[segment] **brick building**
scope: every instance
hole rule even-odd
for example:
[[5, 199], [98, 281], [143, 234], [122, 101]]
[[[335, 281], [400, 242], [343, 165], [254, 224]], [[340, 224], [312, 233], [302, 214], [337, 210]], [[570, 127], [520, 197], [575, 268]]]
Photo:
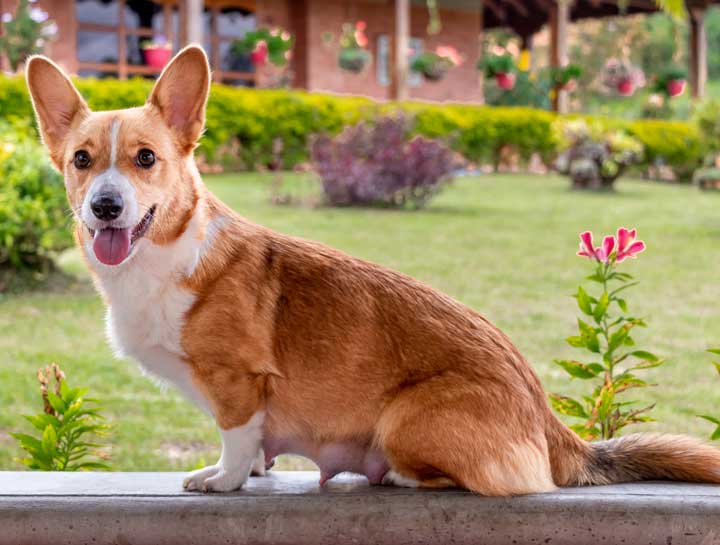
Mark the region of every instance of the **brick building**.
[[[437, 101], [482, 102], [482, 84], [476, 66], [480, 53], [480, 39], [483, 28], [509, 27], [519, 35], [525, 47], [530, 47], [533, 35], [546, 23], [551, 33], [550, 63], [556, 67], [567, 63], [566, 29], [570, 21], [583, 18], [653, 11], [657, 9], [655, 0], [631, 0], [621, 9], [617, 0], [437, 0], [442, 27], [439, 33], [430, 35], [427, 31], [429, 19], [427, 0], [36, 0], [58, 25], [58, 35], [45, 52], [70, 72], [82, 75], [126, 77], [157, 74], [160, 70], [144, 64], [139, 42], [162, 35], [171, 41], [175, 50], [190, 42], [202, 43], [209, 55], [215, 80], [233, 84], [265, 86], [280, 76], [266, 69], [255, 71], [248, 59], [233, 55], [230, 44], [249, 29], [278, 27], [290, 31], [295, 36], [295, 46], [286, 81], [292, 86], [309, 90], [364, 95], [379, 99], [412, 98]], [[342, 71], [337, 65], [338, 39], [343, 24], [365, 20], [373, 62], [358, 75]], [[409, 51], [433, 50], [439, 45], [454, 46], [464, 58], [462, 65], [453, 69], [440, 82], [427, 82], [408, 71]], [[706, 51], [703, 16], [707, 4], [718, 0], [687, 0], [691, 19], [691, 82], [695, 96], [702, 96], [706, 75]], [[0, 12], [12, 11], [16, 0], [0, 0]], [[563, 110], [563, 91], [556, 94], [556, 108]]]

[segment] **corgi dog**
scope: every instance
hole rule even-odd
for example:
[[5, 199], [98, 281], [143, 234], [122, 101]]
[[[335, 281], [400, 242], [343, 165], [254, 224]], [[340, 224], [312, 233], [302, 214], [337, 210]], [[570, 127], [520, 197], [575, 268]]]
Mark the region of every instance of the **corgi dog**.
[[223, 492], [241, 488], [251, 473], [262, 474], [276, 455], [295, 452], [318, 464], [321, 484], [344, 470], [367, 476], [370, 483], [418, 487], [460, 487], [491, 497], [551, 491], [557, 487], [658, 479], [720, 483], [720, 450], [685, 436], [638, 434], [603, 442], [585, 443], [554, 416], [536, 374], [507, 336], [479, 314], [415, 279], [313, 242], [277, 233], [243, 218], [217, 199], [202, 183], [192, 155], [202, 133], [211, 78], [207, 58], [199, 46], [188, 46], [177, 54], [160, 75], [144, 107], [93, 113], [66, 75], [48, 59], [37, 55], [27, 62], [27, 82], [43, 140], [53, 163], [64, 175], [68, 199], [76, 218], [75, 237], [107, 307], [107, 334], [118, 354], [134, 359], [149, 373], [171, 384], [215, 419], [223, 443], [219, 462], [189, 474], [183, 484], [188, 491]]

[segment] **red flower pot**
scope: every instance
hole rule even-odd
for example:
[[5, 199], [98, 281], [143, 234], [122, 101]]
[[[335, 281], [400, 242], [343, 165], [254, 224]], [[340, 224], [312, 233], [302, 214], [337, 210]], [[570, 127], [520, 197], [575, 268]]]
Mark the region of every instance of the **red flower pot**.
[[145, 61], [145, 64], [151, 67], [162, 69], [170, 60], [172, 52], [171, 48], [167, 47], [158, 46], [156, 47], [150, 47], [143, 49], [143, 53]]
[[265, 41], [259, 41], [253, 50], [250, 54], [250, 59], [254, 66], [263, 66], [267, 63], [268, 59], [268, 49], [267, 45]]
[[677, 97], [683, 94], [685, 90], [686, 84], [686, 80], [682, 79], [668, 81], [666, 85], [667, 91], [669, 97]]
[[516, 80], [516, 75], [513, 73], [496, 73], [495, 78], [496, 82], [499, 87], [504, 90], [511, 90], [514, 88]]
[[635, 88], [635, 83], [630, 79], [622, 79], [617, 84], [617, 90], [620, 95], [625, 96], [630, 96], [634, 94]]

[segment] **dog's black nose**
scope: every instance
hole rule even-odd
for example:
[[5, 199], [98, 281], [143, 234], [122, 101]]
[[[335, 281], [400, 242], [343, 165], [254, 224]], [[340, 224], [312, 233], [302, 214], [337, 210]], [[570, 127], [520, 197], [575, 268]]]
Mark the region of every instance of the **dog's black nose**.
[[102, 192], [95, 195], [92, 199], [90, 205], [92, 211], [96, 218], [105, 221], [113, 220], [119, 217], [123, 210], [123, 201], [120, 194], [112, 192]]

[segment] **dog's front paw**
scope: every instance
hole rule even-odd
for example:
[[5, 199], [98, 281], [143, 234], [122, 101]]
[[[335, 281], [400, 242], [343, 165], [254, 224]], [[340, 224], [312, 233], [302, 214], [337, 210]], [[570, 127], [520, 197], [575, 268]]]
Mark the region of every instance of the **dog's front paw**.
[[187, 475], [183, 482], [183, 488], [189, 491], [199, 490], [203, 490], [204, 483], [209, 478], [217, 474], [222, 470], [219, 464], [215, 464], [198, 470], [193, 471]]
[[215, 464], [192, 472], [183, 480], [183, 487], [189, 491], [216, 492], [227, 492], [239, 489], [244, 485], [247, 480], [249, 473], [249, 465], [245, 464], [241, 467], [235, 468], [224, 468], [219, 464]]

